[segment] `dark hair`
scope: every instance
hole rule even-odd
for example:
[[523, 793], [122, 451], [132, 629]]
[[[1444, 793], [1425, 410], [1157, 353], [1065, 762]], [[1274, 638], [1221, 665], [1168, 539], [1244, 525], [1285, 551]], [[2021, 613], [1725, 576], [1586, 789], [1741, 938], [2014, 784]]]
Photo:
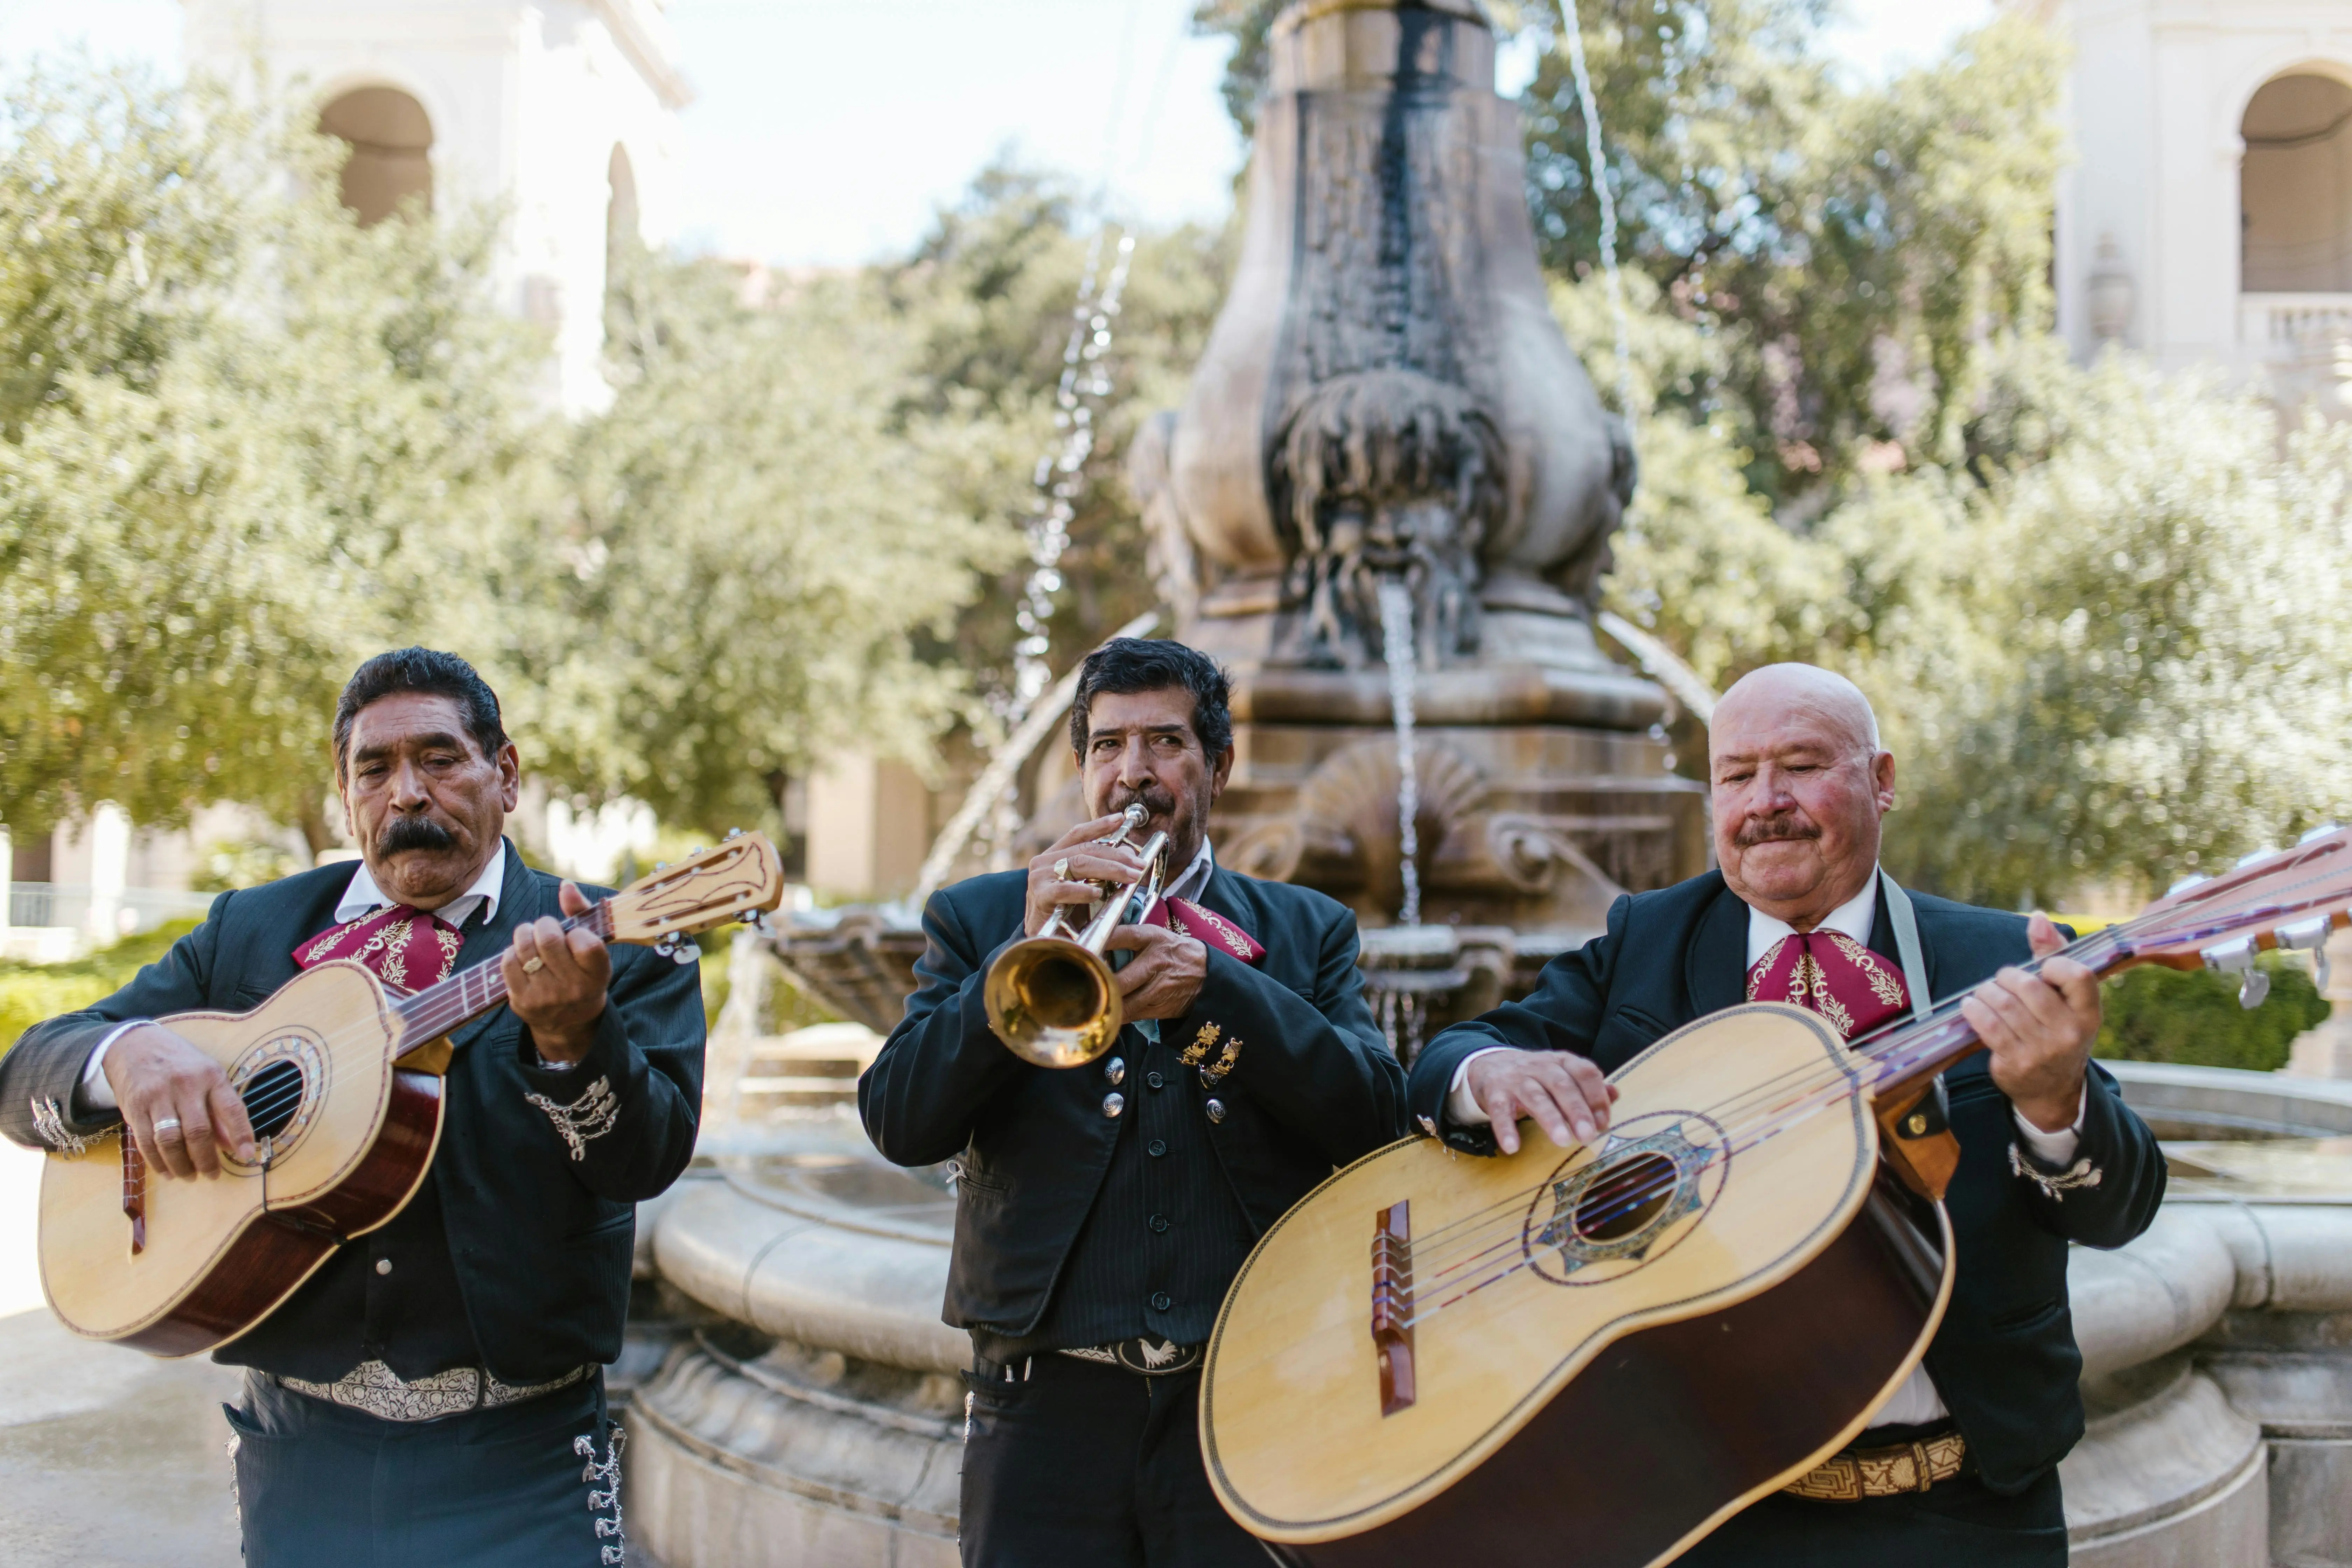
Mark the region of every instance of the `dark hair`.
[[1073, 751], [1083, 755], [1089, 727], [1091, 698], [1099, 693], [1124, 695], [1181, 687], [1193, 697], [1192, 729], [1212, 761], [1232, 744], [1229, 678], [1212, 658], [1178, 641], [1122, 637], [1103, 645], [1084, 660], [1071, 706], [1070, 732]]
[[458, 705], [466, 731], [487, 758], [493, 758], [508, 742], [497, 696], [468, 662], [453, 654], [415, 646], [379, 654], [362, 663], [347, 682], [337, 703], [332, 737], [337, 777], [345, 772], [351, 734], [358, 712], [383, 698], [404, 692], [416, 692], [449, 697]]

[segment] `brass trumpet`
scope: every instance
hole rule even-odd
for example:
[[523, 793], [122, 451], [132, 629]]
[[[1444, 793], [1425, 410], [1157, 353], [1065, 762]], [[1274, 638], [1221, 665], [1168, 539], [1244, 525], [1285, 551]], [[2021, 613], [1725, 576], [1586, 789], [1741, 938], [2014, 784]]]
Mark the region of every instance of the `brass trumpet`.
[[[1124, 1023], [1123, 998], [1104, 949], [1117, 926], [1147, 919], [1159, 901], [1164, 887], [1166, 833], [1157, 833], [1138, 848], [1145, 868], [1131, 883], [1097, 883], [1106, 898], [1099, 913], [1079, 930], [1058, 907], [1037, 934], [1009, 944], [990, 966], [984, 983], [985, 1005], [992, 1029], [1017, 1057], [1042, 1067], [1068, 1068], [1094, 1060], [1109, 1048]], [[1118, 834], [1097, 842], [1117, 847], [1149, 817], [1140, 803], [1129, 805]]]

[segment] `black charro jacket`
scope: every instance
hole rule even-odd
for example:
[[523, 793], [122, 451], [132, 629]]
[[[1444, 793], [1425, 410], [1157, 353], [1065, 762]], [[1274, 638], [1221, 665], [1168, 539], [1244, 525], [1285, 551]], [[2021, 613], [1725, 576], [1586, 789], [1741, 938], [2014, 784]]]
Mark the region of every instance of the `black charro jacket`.
[[[2068, 1243], [2116, 1247], [2139, 1236], [2152, 1221], [2165, 1189], [2166, 1165], [2150, 1129], [2123, 1103], [2112, 1077], [2093, 1066], [2076, 1165], [2062, 1180], [2011, 1163], [2015, 1128], [2010, 1102], [1993, 1084], [1981, 1052], [1944, 1074], [1961, 1159], [1945, 1200], [1956, 1238], [1956, 1279], [1948, 1312], [1925, 1361], [1987, 1484], [2001, 1493], [2021, 1490], [2065, 1455], [2085, 1429], [2065, 1274]], [[1619, 899], [1610, 911], [1605, 934], [1548, 964], [1530, 996], [1439, 1034], [1413, 1063], [1410, 1107], [1455, 1148], [1481, 1154], [1494, 1152], [1489, 1131], [1445, 1122], [1443, 1110], [1455, 1069], [1471, 1052], [1495, 1045], [1574, 1051], [1612, 1071], [1675, 1028], [1744, 1000], [1748, 910], [1715, 870], [1670, 888]], [[1932, 995], [1945, 999], [2030, 956], [2022, 917], [1912, 894]], [[1892, 959], [1896, 956], [1883, 890], [1869, 946]]]
[[[518, 1016], [503, 1005], [454, 1032], [441, 1138], [429, 1172], [464, 1311], [483, 1364], [503, 1382], [524, 1384], [618, 1356], [630, 1290], [635, 1203], [661, 1193], [686, 1167], [696, 1142], [705, 1027], [697, 973], [646, 948], [615, 946], [609, 1004], [588, 1057], [565, 1072], [541, 1068]], [[74, 1092], [90, 1053], [119, 1022], [197, 1010], [248, 1011], [296, 976], [295, 947], [329, 926], [353, 868], [335, 864], [215, 899], [205, 921], [108, 999], [35, 1026], [0, 1061], [0, 1131], [22, 1145], [47, 1147], [53, 1132], [82, 1136], [117, 1125], [115, 1110], [76, 1116]], [[340, 1247], [310, 1281], [249, 1333], [215, 1352], [215, 1359], [318, 1381], [341, 1375], [359, 1336], [328, 1333], [310, 1307], [339, 1268], [364, 1267], [365, 1236]], [[559, 913], [559, 879], [528, 868], [510, 841], [496, 917], [466, 933], [457, 969], [504, 952], [520, 922]], [[551, 1114], [529, 1097], [572, 1107], [603, 1084], [617, 1103], [608, 1126], [592, 1120], [576, 1157]]]
[[[1022, 932], [1027, 873], [1016, 870], [975, 878], [934, 895], [924, 914], [928, 947], [916, 970], [919, 987], [858, 1089], [864, 1125], [878, 1151], [902, 1166], [959, 1160], [957, 1223], [943, 1320], [1016, 1338], [1034, 1330], [1111, 1161], [1120, 1123], [1102, 1114], [1102, 1074], [1087, 1068], [1045, 1069], [1016, 1058], [990, 1030], [982, 1000], [984, 973], [997, 952]], [[1240, 1041], [1232, 1068], [1215, 1090], [1229, 1110], [1208, 1132], [1220, 1171], [1256, 1235], [1335, 1168], [1404, 1134], [1403, 1073], [1363, 1001], [1354, 914], [1311, 889], [1248, 878], [1217, 868], [1199, 902], [1248, 931], [1265, 952], [1255, 967], [1210, 947], [1207, 974], [1191, 1013], [1161, 1024], [1161, 1039], [1181, 1047], [1214, 1024], [1222, 1047]]]

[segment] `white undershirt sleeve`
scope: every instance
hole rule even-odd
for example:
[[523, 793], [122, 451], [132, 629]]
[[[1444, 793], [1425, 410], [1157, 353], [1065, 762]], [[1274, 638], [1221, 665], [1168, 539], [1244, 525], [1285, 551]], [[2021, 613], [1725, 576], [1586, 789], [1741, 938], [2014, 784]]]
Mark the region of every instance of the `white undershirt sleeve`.
[[2053, 1132], [2042, 1131], [2013, 1108], [2012, 1116], [2025, 1151], [2044, 1165], [2063, 1166], [2070, 1164], [2077, 1152], [2087, 1105], [2087, 1079], [2078, 1100], [2077, 1110], [2070, 1127]]
[[1466, 1080], [1470, 1065], [1484, 1056], [1513, 1047], [1491, 1047], [1474, 1051], [1458, 1065], [1450, 1083], [1444, 1113], [1454, 1124], [1462, 1126], [1482, 1126], [1489, 1124], [1491, 1118], [1470, 1093]]
[[110, 1110], [120, 1109], [110, 1084], [102, 1071], [104, 1058], [111, 1045], [129, 1030], [148, 1020], [133, 1020], [121, 1025], [108, 1034], [92, 1052], [86, 1065], [80, 1082], [79, 1096], [82, 1107], [90, 1110]]

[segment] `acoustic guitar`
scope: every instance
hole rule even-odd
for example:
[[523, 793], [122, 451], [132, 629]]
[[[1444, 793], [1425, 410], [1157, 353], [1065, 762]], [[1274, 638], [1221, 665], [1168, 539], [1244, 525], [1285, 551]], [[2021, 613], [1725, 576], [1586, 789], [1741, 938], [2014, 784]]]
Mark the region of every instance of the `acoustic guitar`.
[[[38, 1217], [42, 1285], [54, 1311], [74, 1333], [174, 1357], [210, 1350], [251, 1329], [305, 1281], [341, 1243], [389, 1223], [421, 1185], [441, 1131], [449, 1032], [506, 1000], [498, 957], [410, 994], [390, 987], [355, 961], [330, 961], [302, 973], [250, 1013], [187, 1013], [158, 1020], [218, 1060], [253, 1124], [257, 1147], [250, 1163], [222, 1154], [219, 1179], [150, 1180], [135, 1143], [116, 1130], [47, 1157]], [[777, 907], [783, 889], [780, 857], [762, 834], [740, 834], [662, 868], [563, 923], [614, 942], [651, 943], [688, 963], [691, 933]]]
[[[1223, 1505], [1283, 1562], [1350, 1568], [1448, 1562], [1571, 1562], [1579, 1568], [1641, 1568], [1671, 1561], [1745, 1505], [1785, 1485], [1846, 1445], [1919, 1363], [1950, 1298], [1952, 1235], [1939, 1199], [1957, 1158], [1935, 1075], [1980, 1046], [1954, 1000], [1849, 1045], [1811, 1013], [1783, 1005], [1738, 1005], [1670, 1034], [1610, 1076], [1621, 1092], [1604, 1141], [1564, 1152], [1532, 1135], [1512, 1157], [1463, 1157], [1432, 1138], [1402, 1141], [1337, 1172], [1267, 1231], [1231, 1288], [1206, 1352], [1200, 1424], [1207, 1471]], [[2219, 878], [2179, 886], [2134, 921], [2091, 933], [2064, 951], [2102, 974], [2141, 963], [2241, 972], [2249, 1006], [2268, 984], [2258, 950], [2320, 950], [2352, 902], [2352, 830], [2326, 829]]]

